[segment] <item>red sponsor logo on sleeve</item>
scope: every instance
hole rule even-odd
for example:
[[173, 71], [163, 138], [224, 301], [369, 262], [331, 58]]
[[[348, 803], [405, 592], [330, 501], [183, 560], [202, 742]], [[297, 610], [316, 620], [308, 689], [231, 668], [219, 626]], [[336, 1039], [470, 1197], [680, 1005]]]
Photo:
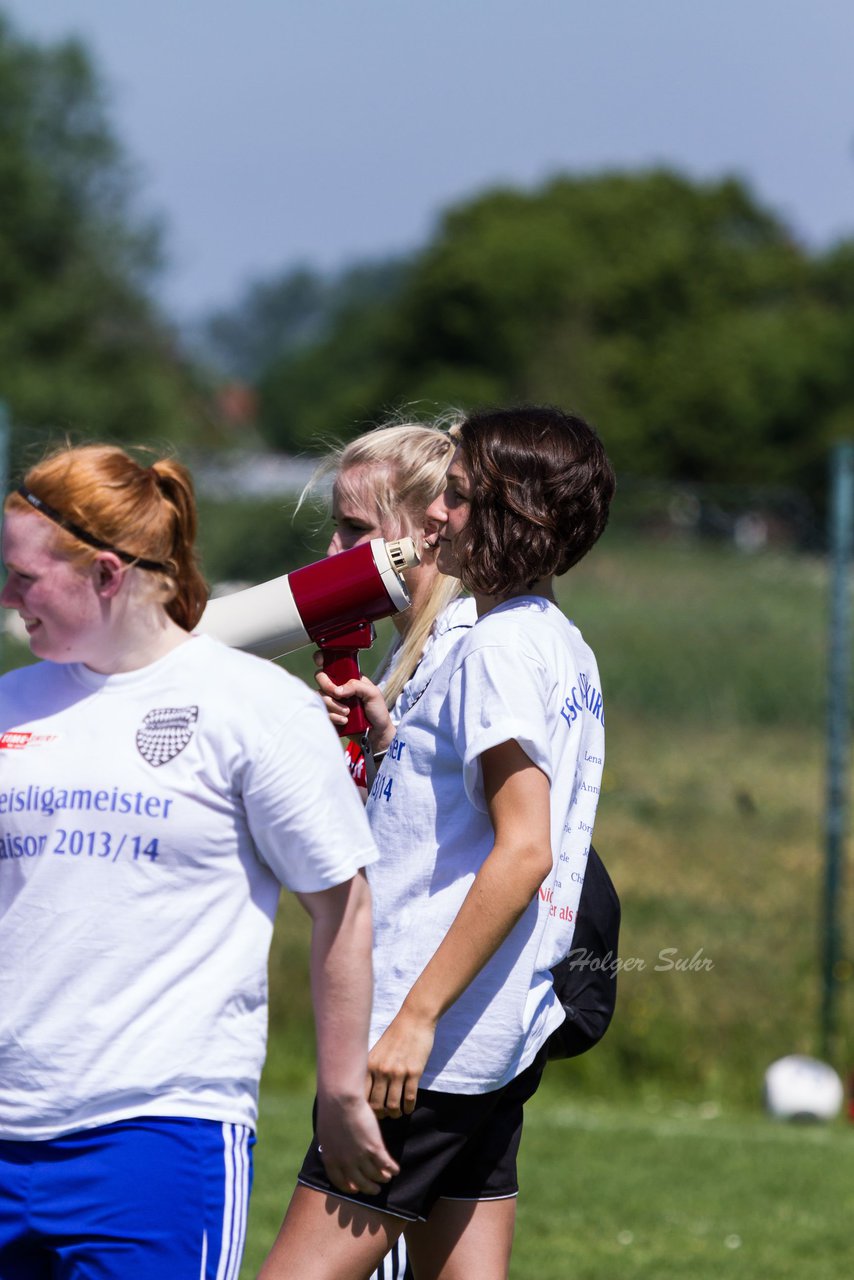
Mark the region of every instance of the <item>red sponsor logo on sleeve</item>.
[[0, 733], [0, 750], [19, 750], [27, 747], [38, 746], [56, 741], [57, 735], [53, 734], [40, 734], [29, 731], [11, 730]]

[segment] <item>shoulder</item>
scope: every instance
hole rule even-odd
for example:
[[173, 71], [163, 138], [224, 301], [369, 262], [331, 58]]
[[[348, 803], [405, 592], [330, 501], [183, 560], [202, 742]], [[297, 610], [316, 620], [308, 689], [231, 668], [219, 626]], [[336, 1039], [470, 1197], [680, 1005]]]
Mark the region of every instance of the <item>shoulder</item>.
[[234, 649], [211, 637], [200, 636], [184, 648], [190, 651], [182, 676], [181, 697], [198, 706], [201, 732], [217, 753], [224, 753], [234, 767], [240, 762], [260, 777], [268, 770], [270, 758], [280, 758], [285, 769], [302, 778], [318, 759], [318, 752], [327, 751], [340, 764], [339, 745], [318, 692], [269, 660]]
[[425, 646], [421, 661], [410, 683], [416, 686], [423, 686], [445, 659], [468, 635], [477, 619], [475, 600], [468, 598], [453, 600], [438, 616]]
[[186, 646], [183, 655], [188, 675], [194, 682], [203, 684], [210, 694], [244, 714], [255, 711], [266, 717], [273, 713], [279, 716], [283, 711], [295, 713], [305, 708], [323, 708], [318, 695], [300, 680], [269, 660], [232, 648], [209, 636], [195, 636], [191, 644]]
[[439, 614], [434, 625], [434, 635], [439, 636], [451, 631], [459, 631], [471, 628], [477, 620], [476, 602], [470, 597], [459, 597], [454, 600]]
[[28, 716], [34, 702], [40, 706], [49, 705], [54, 696], [68, 683], [70, 678], [68, 668], [61, 664], [43, 661], [11, 670], [0, 677], [0, 718], [5, 727], [11, 715], [13, 719]]
[[23, 690], [36, 687], [53, 678], [54, 671], [58, 669], [55, 664], [41, 661], [10, 670], [0, 677], [0, 696], [12, 696], [16, 690]]
[[508, 662], [517, 665], [537, 666], [555, 675], [596, 661], [575, 623], [568, 619], [556, 605], [540, 597], [526, 596], [507, 601], [481, 616], [465, 637], [458, 650], [457, 665], [462, 666], [475, 657], [486, 663], [497, 661], [502, 653]]
[[526, 596], [512, 599], [496, 606], [478, 618], [465, 641], [466, 654], [482, 648], [520, 646], [525, 650], [534, 649], [568, 639], [568, 630], [572, 626], [558, 608], [542, 597]]

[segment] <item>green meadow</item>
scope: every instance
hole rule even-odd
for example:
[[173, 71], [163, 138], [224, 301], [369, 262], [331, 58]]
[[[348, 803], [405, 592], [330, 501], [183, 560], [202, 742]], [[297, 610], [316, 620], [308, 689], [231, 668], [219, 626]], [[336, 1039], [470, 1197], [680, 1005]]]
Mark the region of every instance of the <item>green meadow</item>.
[[[854, 1206], [854, 1137], [842, 1122], [824, 1127], [790, 1126], [769, 1121], [759, 1113], [709, 1102], [694, 1105], [674, 1100], [631, 1103], [624, 1097], [601, 1097], [575, 1089], [568, 1078], [548, 1078], [527, 1108], [520, 1164], [521, 1190], [511, 1280], [747, 1280], [847, 1280], [851, 1272], [850, 1220]], [[256, 1177], [242, 1280], [252, 1280], [275, 1233], [307, 1142], [311, 1096], [309, 1091], [267, 1088], [256, 1158]]]
[[[607, 705], [607, 762], [595, 838], [623, 900], [618, 1009], [606, 1039], [586, 1058], [549, 1065], [543, 1087], [529, 1108], [522, 1158], [522, 1189], [512, 1274], [516, 1280], [609, 1280], [613, 1277], [811, 1277], [828, 1280], [850, 1274], [848, 1223], [854, 1203], [854, 1132], [845, 1118], [822, 1128], [773, 1122], [761, 1109], [765, 1067], [785, 1053], [817, 1051], [819, 1030], [828, 572], [820, 559], [769, 553], [748, 557], [727, 549], [634, 540], [614, 534], [563, 582], [562, 604], [597, 652]], [[271, 1047], [264, 1083], [245, 1277], [253, 1275], [277, 1227], [309, 1134], [311, 1033], [304, 920], [285, 899], [276, 933], [271, 968]], [[840, 965], [839, 1024], [832, 1060], [843, 1075], [853, 1066], [849, 964]], [[300, 653], [287, 661], [298, 674], [309, 676], [309, 656]]]

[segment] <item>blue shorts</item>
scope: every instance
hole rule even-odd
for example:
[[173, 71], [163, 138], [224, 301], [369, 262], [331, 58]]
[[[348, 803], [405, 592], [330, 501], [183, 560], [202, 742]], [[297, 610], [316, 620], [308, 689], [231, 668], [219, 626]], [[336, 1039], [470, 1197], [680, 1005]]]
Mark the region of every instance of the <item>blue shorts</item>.
[[199, 1119], [154, 1117], [132, 1119], [43, 1141], [0, 1140], [0, 1278], [12, 1280], [237, 1280], [243, 1248], [252, 1171], [253, 1132], [244, 1126]]

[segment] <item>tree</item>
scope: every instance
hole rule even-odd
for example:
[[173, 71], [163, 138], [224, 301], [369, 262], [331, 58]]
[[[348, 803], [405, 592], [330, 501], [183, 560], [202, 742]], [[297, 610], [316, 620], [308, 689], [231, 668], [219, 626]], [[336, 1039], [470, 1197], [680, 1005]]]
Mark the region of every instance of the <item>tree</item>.
[[277, 364], [325, 342], [343, 313], [386, 304], [398, 291], [405, 272], [405, 265], [396, 259], [374, 263], [361, 263], [329, 276], [305, 266], [293, 268], [270, 280], [257, 280], [248, 286], [236, 305], [214, 313], [203, 324], [198, 345], [217, 368], [232, 377], [253, 381]]
[[827, 443], [842, 430], [854, 402], [854, 248], [842, 246], [826, 260], [813, 260], [739, 179], [697, 183], [668, 170], [561, 178], [531, 192], [494, 190], [447, 211], [432, 242], [414, 259], [396, 295], [380, 308], [356, 308], [342, 315], [327, 338], [274, 363], [260, 383], [268, 419], [285, 422], [298, 404], [300, 422], [340, 434], [352, 433], [404, 403], [430, 409], [527, 400], [551, 401], [583, 412], [600, 426], [621, 473], [689, 481], [797, 482], [822, 476]]
[[323, 449], [325, 441], [341, 436], [341, 423], [358, 423], [366, 406], [372, 409], [379, 391], [376, 378], [389, 342], [388, 326], [394, 313], [394, 304], [409, 273], [407, 261], [395, 260], [359, 263], [329, 277], [300, 268], [267, 285], [253, 284], [235, 310], [213, 317], [208, 326], [209, 348], [219, 351], [219, 366], [248, 378], [257, 378], [261, 404], [259, 428], [272, 446], [291, 451]]
[[260, 280], [249, 285], [237, 305], [216, 312], [204, 322], [200, 336], [200, 347], [217, 369], [231, 377], [252, 381], [286, 352], [296, 351], [318, 340], [327, 316], [328, 284], [320, 274], [308, 268], [297, 268], [272, 281]]
[[105, 92], [85, 48], [75, 39], [47, 48], [20, 40], [0, 14], [0, 395], [8, 402], [19, 440], [42, 439], [53, 430], [125, 441], [182, 440], [202, 432], [204, 416], [193, 379], [147, 293], [158, 265], [160, 236], [156, 227], [136, 221], [132, 212], [134, 186], [130, 166], [109, 124]]
[[713, 478], [709, 468], [731, 477], [747, 450], [737, 447], [744, 438], [763, 434], [774, 412], [760, 367], [774, 364], [776, 344], [788, 338], [808, 300], [809, 265], [784, 228], [757, 205], [741, 183], [694, 184], [668, 171], [557, 180], [534, 194], [497, 191], [451, 212], [415, 271], [395, 331], [399, 336], [386, 394], [430, 395], [436, 386], [452, 397], [458, 384], [464, 395], [474, 374], [487, 375], [492, 399], [545, 399], [573, 406], [600, 422], [618, 463], [644, 474]]

